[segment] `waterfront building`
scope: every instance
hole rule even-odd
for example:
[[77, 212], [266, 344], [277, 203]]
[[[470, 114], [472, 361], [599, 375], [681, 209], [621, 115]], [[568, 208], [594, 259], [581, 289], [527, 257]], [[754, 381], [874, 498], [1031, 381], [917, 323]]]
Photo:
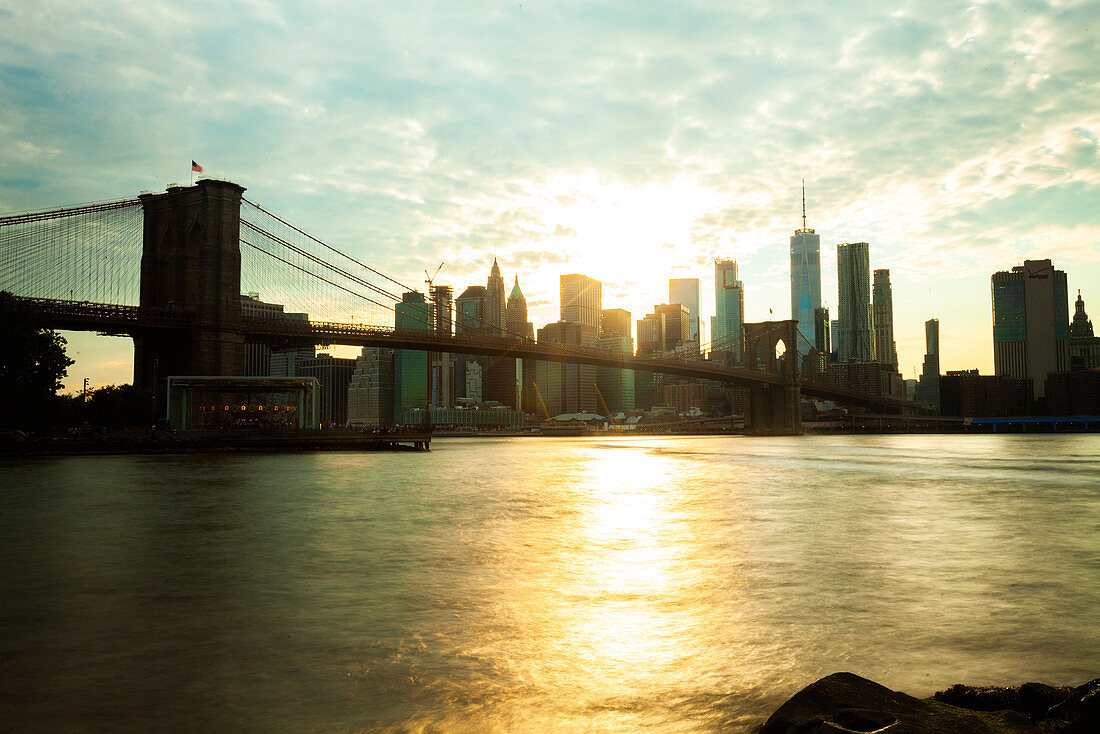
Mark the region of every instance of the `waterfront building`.
[[356, 359], [338, 358], [328, 354], [319, 353], [314, 358], [303, 360], [299, 366], [299, 377], [314, 377], [319, 384], [318, 399], [320, 424], [345, 425], [348, 418], [348, 388], [356, 363]]
[[669, 304], [681, 303], [688, 309], [688, 340], [701, 344], [700, 335], [700, 317], [701, 287], [699, 278], [680, 278], [669, 280]]
[[[519, 405], [520, 367], [519, 359], [495, 356], [486, 358], [483, 363], [483, 385], [484, 401], [495, 402], [510, 409], [517, 409]], [[510, 333], [507, 327], [508, 316], [504, 281], [495, 257], [487, 283], [486, 313], [488, 323], [484, 331], [492, 336], [506, 336], [512, 338], [521, 338]], [[513, 292], [518, 288], [518, 277]]]
[[803, 206], [802, 227], [796, 230], [790, 239], [790, 252], [791, 318], [798, 321], [798, 328], [800, 335], [797, 348], [800, 354], [805, 355], [814, 341], [814, 311], [821, 306], [820, 236], [806, 226], [805, 187], [803, 181], [802, 202]]
[[711, 337], [711, 351], [726, 351], [734, 354], [735, 364], [741, 362], [741, 333], [744, 320], [744, 285], [738, 278], [738, 268], [736, 260], [724, 259], [716, 259], [715, 264], [715, 315], [712, 320]]
[[869, 255], [869, 245], [865, 242], [852, 243], [837, 244], [839, 319], [839, 361], [871, 362], [874, 358], [874, 335], [871, 306]]
[[[396, 350], [394, 356], [394, 416], [403, 416], [405, 411], [417, 408], [426, 409], [429, 402], [429, 365], [427, 352], [410, 350]], [[431, 327], [431, 315], [429, 306], [423, 294], [417, 291], [403, 293], [402, 301], [395, 306], [395, 328], [396, 332], [409, 331], [429, 331]]]
[[600, 336], [614, 336], [630, 338], [632, 336], [631, 317], [630, 312], [620, 308], [602, 309], [601, 314]]
[[[550, 417], [564, 413], [587, 413], [598, 412], [597, 406], [596, 383], [596, 366], [539, 361], [536, 367], [535, 386]], [[549, 324], [538, 330], [538, 343], [562, 344], [591, 347], [596, 345], [598, 332], [596, 328], [583, 323], [560, 321]]]
[[410, 425], [429, 425], [434, 432], [458, 431], [465, 432], [515, 432], [523, 429], [523, 414], [519, 411], [496, 407], [461, 406], [450, 409], [434, 408], [426, 411], [418, 410], [409, 410], [402, 418], [404, 423]]
[[941, 409], [941, 403], [939, 343], [939, 319], [931, 319], [925, 322], [926, 344], [926, 350], [921, 373], [916, 389], [916, 398], [917, 402], [933, 406], [937, 409]]
[[1100, 370], [1089, 369], [1064, 372], [1052, 372], [1047, 374], [1045, 390], [1048, 415], [1060, 416], [1100, 416]]
[[1094, 335], [1093, 326], [1087, 315], [1084, 302], [1079, 289], [1075, 307], [1075, 313], [1069, 329], [1070, 370], [1090, 370], [1100, 368], [1100, 338]]
[[388, 427], [394, 424], [394, 349], [365, 347], [355, 362], [355, 366], [349, 382], [347, 403], [349, 424], [370, 428]]
[[1054, 269], [1050, 259], [1025, 262], [1009, 271], [996, 272], [992, 277], [994, 364], [996, 374], [1033, 379], [1037, 399], [1043, 397], [1047, 373], [1069, 370], [1069, 328], [1067, 279], [1064, 271]]
[[881, 364], [890, 366], [897, 370], [898, 362], [893, 325], [892, 292], [889, 269], [876, 269], [873, 273], [872, 315], [875, 337], [874, 341], [875, 351], [875, 360]]
[[1025, 414], [1034, 400], [1033, 382], [1029, 379], [1022, 379], [1005, 376], [980, 375], [977, 369], [948, 371], [940, 379], [941, 415], [955, 417], [999, 417]]
[[580, 274], [560, 275], [560, 321], [584, 324], [598, 333], [602, 308], [602, 285], [599, 281]]

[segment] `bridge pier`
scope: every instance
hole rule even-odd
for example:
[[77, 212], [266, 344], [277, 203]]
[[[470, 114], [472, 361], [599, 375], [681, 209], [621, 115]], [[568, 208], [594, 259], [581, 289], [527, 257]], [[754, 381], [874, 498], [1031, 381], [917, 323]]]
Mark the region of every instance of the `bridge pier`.
[[229, 376], [244, 373], [244, 336], [241, 330], [240, 275], [240, 204], [244, 188], [231, 182], [205, 179], [190, 187], [170, 187], [166, 193], [140, 195], [144, 213], [143, 252], [141, 266], [140, 306], [193, 312], [196, 326], [182, 338], [178, 331], [148, 330], [135, 335], [134, 385], [153, 389], [159, 407], [165, 405], [167, 377], [173, 375]]
[[782, 377], [782, 383], [757, 385], [747, 389], [745, 416], [745, 432], [751, 435], [801, 435], [801, 390], [799, 384], [799, 356], [797, 348], [797, 320], [771, 321], [743, 324], [743, 358], [747, 367], [767, 371]]

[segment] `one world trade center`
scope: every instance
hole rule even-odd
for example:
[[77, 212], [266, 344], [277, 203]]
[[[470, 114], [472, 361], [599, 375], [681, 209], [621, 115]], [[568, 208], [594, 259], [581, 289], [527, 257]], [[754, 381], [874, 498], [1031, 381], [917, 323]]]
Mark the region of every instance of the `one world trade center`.
[[791, 283], [791, 318], [797, 320], [799, 335], [797, 349], [799, 354], [805, 355], [814, 343], [815, 333], [815, 310], [821, 307], [820, 237], [813, 230], [806, 227], [805, 188], [803, 180], [802, 199], [802, 228], [796, 230], [790, 241]]

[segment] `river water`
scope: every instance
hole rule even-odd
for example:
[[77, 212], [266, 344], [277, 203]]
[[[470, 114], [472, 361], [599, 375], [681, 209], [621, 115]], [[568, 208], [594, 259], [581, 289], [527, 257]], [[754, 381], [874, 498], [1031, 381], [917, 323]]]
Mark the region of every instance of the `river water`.
[[953, 683], [1081, 682], [1100, 675], [1100, 438], [1094, 435], [707, 437], [436, 439], [430, 453], [227, 455], [51, 458], [0, 462], [0, 720], [5, 730], [556, 732], [568, 731], [751, 732], [787, 697], [822, 675], [846, 669], [922, 697]]

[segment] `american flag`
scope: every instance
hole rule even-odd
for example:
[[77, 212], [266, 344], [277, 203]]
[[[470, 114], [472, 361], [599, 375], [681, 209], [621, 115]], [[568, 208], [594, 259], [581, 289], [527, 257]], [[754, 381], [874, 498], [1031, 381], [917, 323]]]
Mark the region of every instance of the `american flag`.
[[191, 168], [192, 172], [197, 172], [201, 173], [204, 169], [198, 163], [192, 160]]

